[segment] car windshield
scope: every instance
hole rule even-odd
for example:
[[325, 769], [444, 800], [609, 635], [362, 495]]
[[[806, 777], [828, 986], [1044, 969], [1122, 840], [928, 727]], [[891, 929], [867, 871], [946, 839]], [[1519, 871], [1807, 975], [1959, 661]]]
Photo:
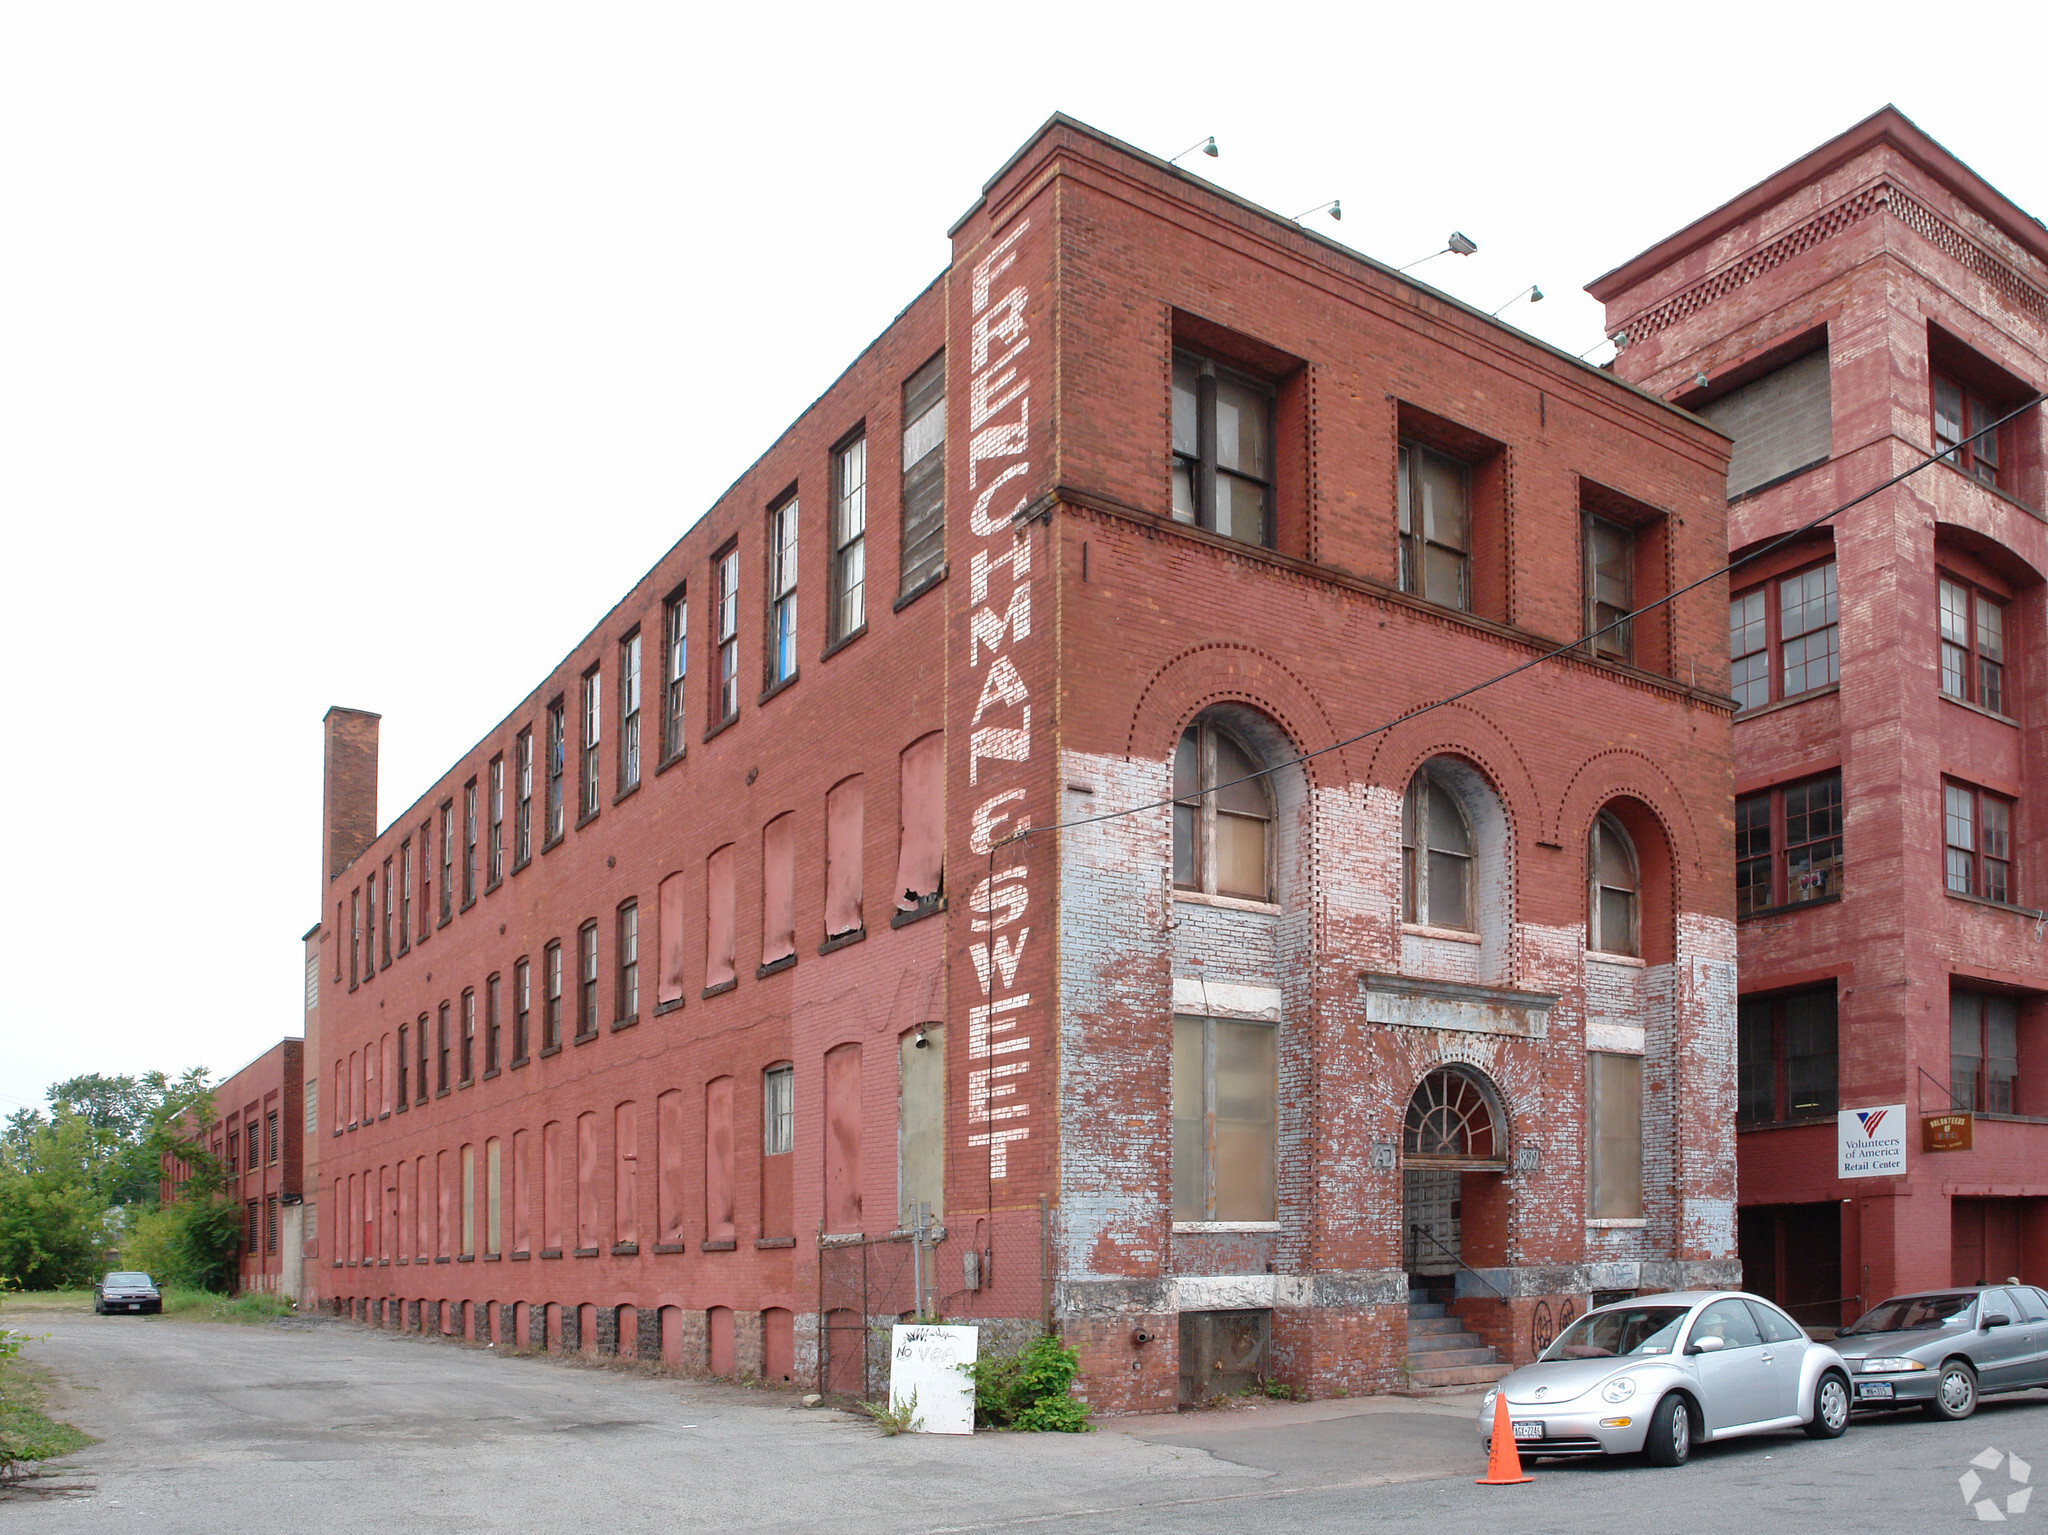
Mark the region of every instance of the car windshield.
[[129, 1271], [109, 1273], [102, 1284], [107, 1287], [140, 1288], [151, 1287], [151, 1279], [147, 1273]]
[[1544, 1361], [1668, 1354], [1689, 1307], [1645, 1305], [1613, 1308], [1589, 1313], [1563, 1332], [1541, 1356]]
[[1960, 1325], [1978, 1296], [1973, 1292], [1954, 1292], [1889, 1299], [1877, 1305], [1844, 1331], [1844, 1335], [1915, 1331], [1935, 1331], [1951, 1325]]

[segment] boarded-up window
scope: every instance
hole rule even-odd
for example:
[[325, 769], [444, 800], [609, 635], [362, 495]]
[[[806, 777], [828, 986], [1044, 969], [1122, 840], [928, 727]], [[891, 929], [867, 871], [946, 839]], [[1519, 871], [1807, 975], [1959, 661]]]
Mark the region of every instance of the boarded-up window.
[[485, 1252], [495, 1255], [501, 1251], [502, 1181], [501, 1141], [494, 1136], [486, 1141], [486, 1195]]
[[1642, 1217], [1641, 1057], [1595, 1051], [1587, 1055], [1587, 1153], [1588, 1215], [1596, 1219], [1633, 1219]]
[[944, 563], [944, 448], [946, 423], [945, 358], [942, 352], [920, 369], [903, 387], [903, 405], [900, 591], [908, 593], [929, 581]]
[[389, 1114], [392, 1109], [392, 1080], [395, 1069], [395, 1051], [393, 1037], [388, 1031], [382, 1038], [379, 1105], [381, 1114]]
[[584, 1112], [577, 1121], [576, 1164], [577, 1246], [580, 1250], [599, 1246], [598, 1197], [599, 1164], [597, 1114]]
[[450, 1256], [455, 1212], [451, 1206], [453, 1175], [448, 1151], [437, 1152], [435, 1169], [437, 1232], [435, 1252], [437, 1256]]
[[705, 1111], [705, 1161], [706, 1241], [730, 1242], [735, 1239], [734, 1202], [733, 1078], [726, 1076], [707, 1083]]
[[514, 1133], [511, 1178], [512, 1231], [513, 1251], [522, 1254], [531, 1252], [531, 1205], [533, 1196], [531, 1154], [531, 1132], [519, 1130]]
[[665, 1005], [682, 999], [685, 985], [683, 931], [684, 875], [676, 872], [663, 880], [658, 889], [659, 936], [657, 1005]]
[[1277, 1220], [1277, 1030], [1270, 1024], [1215, 1018], [1175, 1017], [1172, 1078], [1174, 1220], [1181, 1222]]
[[615, 1242], [623, 1244], [637, 1243], [637, 1107], [629, 1100], [616, 1106], [614, 1142], [615, 1162], [614, 1215]]
[[1697, 413], [1734, 440], [1728, 474], [1727, 494], [1730, 498], [1829, 457], [1832, 443], [1829, 355], [1824, 346], [1701, 406]]
[[794, 1330], [794, 1313], [786, 1308], [768, 1308], [762, 1312], [764, 1378], [771, 1383], [789, 1383], [793, 1381], [795, 1365]]
[[415, 1261], [428, 1262], [434, 1253], [436, 1201], [431, 1182], [432, 1175], [426, 1158], [423, 1154], [414, 1161], [417, 1219]]
[[684, 1099], [681, 1091], [670, 1091], [658, 1097], [656, 1123], [658, 1175], [657, 1182], [657, 1243], [674, 1244], [684, 1240], [685, 1200], [684, 1157]]
[[786, 813], [772, 820], [763, 830], [762, 844], [763, 966], [791, 957], [794, 953], [795, 822], [793, 813]]
[[935, 732], [916, 741], [900, 755], [900, 853], [896, 889], [896, 909], [910, 911], [935, 902], [941, 890], [942, 870], [944, 786], [944, 733]]
[[925, 1204], [929, 1220], [938, 1221], [943, 1217], [945, 1068], [943, 1025], [931, 1023], [901, 1038], [899, 1052], [899, 1226], [914, 1227], [918, 1204]]
[[416, 1180], [414, 1164], [408, 1160], [397, 1165], [398, 1182], [397, 1195], [398, 1203], [396, 1244], [399, 1256], [408, 1256], [407, 1240], [417, 1229], [415, 1219]]
[[828, 939], [859, 930], [863, 925], [862, 905], [864, 810], [864, 779], [856, 775], [839, 783], [829, 792], [827, 803], [827, 847], [825, 929]]
[[734, 847], [729, 844], [714, 851], [707, 861], [707, 931], [706, 990], [735, 980], [734, 947], [735, 914]]
[[544, 1126], [542, 1152], [543, 1206], [542, 1237], [544, 1251], [560, 1252], [564, 1245], [565, 1222], [564, 1218], [565, 1150], [563, 1128], [559, 1121], [551, 1121]]
[[460, 1170], [461, 1254], [472, 1257], [475, 1252], [476, 1216], [475, 1202], [476, 1168], [474, 1145], [464, 1144], [460, 1152]]
[[860, 1045], [847, 1043], [828, 1052], [824, 1059], [824, 1216], [826, 1232], [837, 1234], [859, 1233], [863, 1229], [860, 1179], [861, 1081]]
[[713, 1375], [728, 1376], [735, 1372], [735, 1338], [734, 1315], [730, 1307], [714, 1306], [706, 1314], [710, 1369]]

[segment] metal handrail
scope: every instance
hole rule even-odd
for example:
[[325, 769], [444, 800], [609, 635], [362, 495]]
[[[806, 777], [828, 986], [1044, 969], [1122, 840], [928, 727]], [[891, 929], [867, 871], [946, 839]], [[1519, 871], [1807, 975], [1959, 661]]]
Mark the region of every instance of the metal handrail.
[[1459, 1254], [1443, 1243], [1422, 1225], [1411, 1223], [1411, 1233], [1429, 1240], [1450, 1257], [1459, 1268], [1463, 1269], [1494, 1292], [1497, 1298], [1505, 1302], [1510, 1298], [1499, 1286], [1465, 1262]]

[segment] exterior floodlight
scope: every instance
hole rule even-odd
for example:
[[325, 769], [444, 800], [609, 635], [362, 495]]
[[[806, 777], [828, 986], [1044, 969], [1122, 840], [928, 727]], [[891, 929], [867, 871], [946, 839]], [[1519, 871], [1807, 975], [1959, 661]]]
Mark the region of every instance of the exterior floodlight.
[[1445, 247], [1396, 269], [1400, 272], [1405, 272], [1428, 261], [1444, 254], [1457, 254], [1461, 256], [1468, 256], [1476, 252], [1478, 248], [1477, 243], [1459, 231], [1452, 231]]
[[1513, 304], [1526, 296], [1532, 304], [1542, 302], [1544, 297], [1539, 285], [1533, 285], [1522, 290], [1491, 312], [1492, 316], [1496, 317]]
[[1183, 158], [1198, 151], [1209, 157], [1218, 157], [1220, 152], [1214, 136], [1210, 135], [1185, 149], [1169, 159], [1167, 163], [1171, 165]]
[[1469, 255], [1475, 253], [1478, 247], [1474, 241], [1457, 231], [1453, 231], [1448, 238], [1447, 251], [1461, 255]]
[[1326, 203], [1319, 205], [1293, 217], [1295, 222], [1299, 222], [1319, 212], [1327, 210], [1333, 220], [1342, 221], [1341, 200], [1334, 199]]

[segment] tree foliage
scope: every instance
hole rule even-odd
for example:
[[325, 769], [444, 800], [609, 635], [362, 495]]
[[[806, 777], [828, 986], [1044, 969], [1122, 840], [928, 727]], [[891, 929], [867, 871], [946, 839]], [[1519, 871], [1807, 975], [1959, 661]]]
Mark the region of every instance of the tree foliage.
[[977, 1426], [1032, 1432], [1090, 1432], [1088, 1404], [1070, 1395], [1070, 1386], [1079, 1368], [1078, 1354], [1049, 1333], [1038, 1338], [1016, 1354], [985, 1356], [961, 1367], [974, 1382]]

